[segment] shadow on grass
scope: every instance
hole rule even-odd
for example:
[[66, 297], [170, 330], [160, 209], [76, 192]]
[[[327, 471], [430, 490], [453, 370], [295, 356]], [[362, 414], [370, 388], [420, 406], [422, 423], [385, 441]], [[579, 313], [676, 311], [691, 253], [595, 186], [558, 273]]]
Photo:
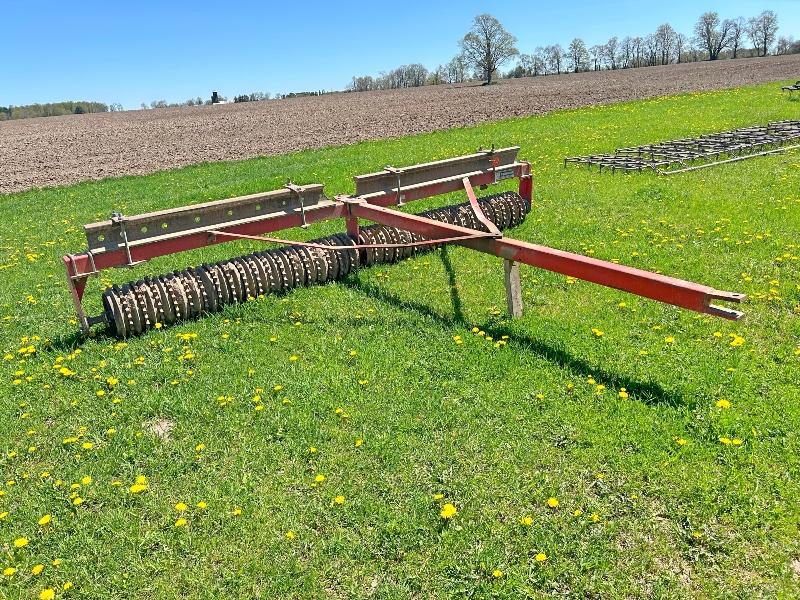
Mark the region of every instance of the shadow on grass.
[[[507, 334], [515, 346], [526, 350], [584, 378], [591, 376], [616, 388], [625, 388], [645, 404], [667, 404], [673, 406], [685, 405], [686, 401], [682, 395], [667, 391], [655, 382], [643, 382], [608, 370], [577, 357], [562, 349], [503, 327], [488, 322], [481, 325], [481, 329], [496, 340]], [[471, 329], [473, 324], [468, 322], [463, 312], [463, 307], [458, 290], [456, 274], [446, 246], [437, 252], [447, 273], [452, 309], [452, 316], [443, 315], [424, 303], [402, 298], [374, 284], [362, 281], [357, 271], [341, 281], [341, 285], [360, 292], [379, 301], [404, 309], [411, 309], [448, 327], [457, 326]], [[45, 348], [62, 352], [69, 352], [81, 347], [89, 338], [97, 341], [118, 340], [110, 328], [105, 328], [86, 337], [79, 331], [55, 338]]]
[[[530, 352], [583, 378], [593, 377], [609, 386], [616, 388], [625, 388], [637, 399], [648, 405], [663, 404], [674, 406], [682, 406], [686, 404], [686, 400], [682, 395], [666, 390], [655, 382], [643, 382], [621, 374], [615, 373], [577, 357], [562, 349], [504, 327], [498, 327], [488, 322], [478, 326], [494, 339], [499, 339], [504, 335], [509, 335], [510, 345]], [[440, 256], [448, 277], [452, 307], [452, 316], [442, 314], [426, 304], [413, 300], [402, 298], [372, 283], [361, 281], [357, 272], [340, 283], [349, 288], [360, 292], [374, 299], [402, 309], [409, 309], [449, 327], [455, 326], [471, 328], [474, 324], [467, 321], [464, 315], [456, 283], [456, 275], [445, 248]]]

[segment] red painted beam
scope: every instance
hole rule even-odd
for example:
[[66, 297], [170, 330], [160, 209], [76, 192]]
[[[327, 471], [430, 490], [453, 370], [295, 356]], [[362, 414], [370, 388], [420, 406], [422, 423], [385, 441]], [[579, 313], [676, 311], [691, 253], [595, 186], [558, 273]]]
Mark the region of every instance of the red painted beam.
[[[703, 285], [564, 251], [503, 237], [498, 239], [484, 238], [459, 241], [454, 243], [486, 253], [617, 289], [698, 312], [710, 314], [733, 320], [743, 317], [743, 313], [727, 308], [710, 305], [712, 299], [739, 302], [747, 297], [742, 294], [722, 291]], [[350, 204], [353, 215], [388, 225], [408, 230], [430, 238], [459, 236], [468, 234], [473, 230], [406, 213], [355, 201]]]
[[[158, 257], [221, 243], [230, 242], [231, 238], [213, 236], [204, 232], [174, 238], [142, 243], [131, 247], [131, 258], [134, 263]], [[230, 227], [216, 227], [222, 232], [253, 236], [301, 226], [302, 222], [301, 214], [298, 212], [293, 214]], [[348, 214], [346, 205], [339, 203], [306, 209], [306, 223], [346, 217]], [[124, 248], [108, 252], [94, 254], [94, 265], [98, 271], [109, 268], [128, 265]], [[68, 266], [68, 275], [78, 277], [92, 274], [92, 261], [87, 253], [63, 257]], [[74, 269], [69, 266], [74, 264]]]

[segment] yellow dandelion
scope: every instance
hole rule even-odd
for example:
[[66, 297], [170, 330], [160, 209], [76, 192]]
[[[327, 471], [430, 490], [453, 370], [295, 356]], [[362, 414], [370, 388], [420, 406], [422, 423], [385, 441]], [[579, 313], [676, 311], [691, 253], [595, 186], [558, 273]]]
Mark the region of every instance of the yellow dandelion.
[[719, 399], [715, 404], [716, 408], [727, 409], [731, 407], [731, 402], [725, 399]]
[[240, 516], [242, 513], [242, 509], [239, 507], [235, 507], [232, 512], [232, 516]]
[[528, 527], [532, 525], [534, 519], [530, 516], [525, 516], [520, 519], [521, 526], [522, 525]]
[[81, 484], [84, 485], [90, 485], [93, 481], [92, 477], [90, 476], [84, 476], [81, 480]]
[[5, 567], [3, 571], [3, 575], [6, 577], [11, 577], [16, 573], [17, 569], [13, 567]]
[[342, 495], [337, 495], [334, 500], [335, 503], [339, 505], [340, 505], [344, 504], [345, 500], [345, 497]]
[[55, 590], [51, 588], [47, 588], [40, 591], [39, 596], [39, 600], [53, 600], [55, 597]]
[[148, 485], [146, 484], [135, 483], [129, 487], [129, 491], [133, 494], [138, 494], [148, 490]]
[[296, 535], [294, 531], [290, 530], [285, 533], [285, 535], [286, 539], [291, 541], [295, 539], [296, 537]]
[[324, 482], [326, 479], [325, 475], [321, 474], [317, 474], [314, 479], [315, 482], [320, 483]]
[[40, 563], [35, 565], [31, 568], [31, 573], [36, 576], [40, 575], [44, 569], [44, 565]]
[[72, 500], [72, 504], [75, 506], [77, 506], [81, 505], [84, 501], [79, 495]]
[[355, 440], [355, 447], [357, 447], [357, 448], [363, 445], [363, 439], [359, 438]]
[[546, 554], [542, 552], [536, 554], [535, 559], [536, 561], [541, 563], [546, 561], [548, 558]]
[[178, 528], [187, 526], [187, 521], [184, 517], [179, 517], [175, 522], [174, 526]]
[[666, 336], [664, 342], [667, 344], [672, 344], [676, 341], [675, 340], [674, 336]]
[[559, 502], [556, 498], [552, 497], [548, 498], [547, 503], [548, 507], [552, 508], [556, 508], [559, 506]]
[[492, 573], [492, 576], [495, 578], [499, 578], [503, 577], [504, 574], [502, 570], [498, 569], [494, 569]]
[[15, 539], [13, 543], [15, 548], [22, 548], [28, 545], [30, 543], [29, 542], [28, 538], [24, 537], [20, 537], [20, 538]]
[[440, 512], [440, 516], [444, 519], [448, 520], [453, 518], [457, 514], [458, 510], [454, 505], [450, 503], [445, 503]]
[[175, 510], [179, 512], [183, 512], [183, 511], [187, 510], [188, 506], [183, 502], [179, 502], [174, 505]]
[[622, 399], [626, 399], [630, 396], [629, 395], [627, 391], [626, 388], [621, 388], [618, 394], [618, 396]]
[[67, 581], [63, 584], [62, 589], [65, 591], [67, 591], [73, 587], [73, 583], [71, 581]]
[[196, 507], [201, 509], [202, 510], [206, 509], [208, 505], [207, 504], [205, 501], [199, 501], [196, 505]]
[[52, 516], [49, 514], [44, 514], [38, 521], [38, 525], [43, 526], [48, 525], [52, 520]]

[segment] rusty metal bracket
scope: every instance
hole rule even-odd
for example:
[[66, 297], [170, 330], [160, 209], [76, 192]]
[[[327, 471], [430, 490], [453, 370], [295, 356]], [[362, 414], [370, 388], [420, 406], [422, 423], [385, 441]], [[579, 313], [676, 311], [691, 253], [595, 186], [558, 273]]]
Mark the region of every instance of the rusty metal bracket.
[[298, 199], [300, 205], [301, 217], [301, 223], [300, 227], [306, 229], [308, 225], [306, 218], [304, 199], [303, 195], [305, 190], [302, 186], [298, 186], [291, 181], [291, 178], [284, 187], [288, 189], [295, 194]]
[[403, 201], [401, 180], [401, 176], [404, 171], [403, 169], [399, 168], [392, 167], [391, 165], [387, 165], [384, 169], [389, 172], [395, 174], [397, 179], [397, 199], [396, 206], [403, 206], [404, 202]]

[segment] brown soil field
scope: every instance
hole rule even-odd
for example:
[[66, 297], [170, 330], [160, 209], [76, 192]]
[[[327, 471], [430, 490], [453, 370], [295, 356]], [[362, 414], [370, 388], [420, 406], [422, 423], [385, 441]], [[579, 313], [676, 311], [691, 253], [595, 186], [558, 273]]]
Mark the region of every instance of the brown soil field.
[[10, 193], [38, 187], [70, 184], [86, 180], [146, 173], [209, 161], [235, 160], [382, 138], [390, 138], [557, 110], [693, 91], [710, 90], [800, 78], [800, 55], [719, 61], [615, 71], [594, 72], [501, 81], [499, 85], [485, 87], [475, 84], [443, 85], [401, 90], [339, 94], [264, 102], [79, 115], [0, 122], [0, 193]]

